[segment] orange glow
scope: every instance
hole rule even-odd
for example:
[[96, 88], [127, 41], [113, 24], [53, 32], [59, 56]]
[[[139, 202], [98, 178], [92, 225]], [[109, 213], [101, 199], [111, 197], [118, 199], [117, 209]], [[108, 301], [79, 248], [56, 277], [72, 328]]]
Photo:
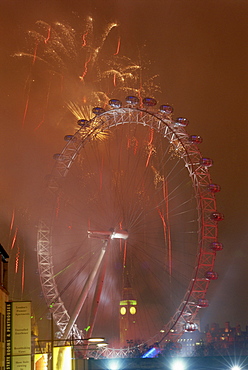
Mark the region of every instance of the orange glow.
[[29, 93], [28, 95], [25, 106], [23, 117], [22, 123], [22, 127], [24, 127], [25, 122], [27, 114], [29, 103]]
[[148, 143], [148, 147], [149, 151], [148, 157], [146, 163], [146, 167], [148, 166], [151, 156], [154, 150], [153, 146], [152, 145], [153, 140], [154, 136], [154, 131], [152, 128], [150, 131], [150, 139]]
[[127, 147], [128, 149], [132, 147], [133, 147], [133, 153], [136, 155], [138, 147], [138, 140], [134, 137], [130, 138], [132, 139], [128, 138], [127, 143]]
[[116, 88], [116, 74], [114, 74], [113, 77], [113, 84]]
[[23, 256], [22, 265], [22, 293], [24, 292], [24, 288], [25, 276], [25, 255]]
[[126, 260], [127, 248], [127, 241], [125, 241], [124, 247], [123, 262], [123, 268], [124, 268], [126, 264]]
[[46, 98], [46, 101], [44, 109], [43, 114], [42, 120], [40, 122], [34, 130], [35, 130], [39, 129], [42, 124], [44, 123], [45, 119], [45, 114], [47, 110], [48, 106], [48, 105], [50, 94], [51, 83], [50, 82]]
[[19, 246], [17, 246], [17, 251], [15, 261], [15, 273], [19, 272], [18, 271], [19, 264], [20, 250]]
[[32, 63], [34, 66], [34, 64], [36, 60], [37, 56], [38, 42], [36, 42], [36, 43], [33, 55], [33, 59]]
[[51, 35], [51, 25], [48, 29], [48, 32], [47, 37], [44, 41], [46, 45], [49, 40]]
[[[169, 266], [169, 270], [170, 276], [172, 273], [172, 249], [171, 244], [170, 227], [168, 223], [168, 234], [167, 232], [168, 240], [168, 256]], [[167, 220], [169, 219], [169, 215], [168, 198], [168, 190], [167, 183], [165, 180], [163, 183], [163, 188], [164, 198], [166, 206], [166, 216]]]
[[80, 78], [81, 81], [83, 81], [88, 71], [88, 65], [91, 60], [91, 56], [92, 58], [91, 54], [89, 58], [85, 63], [84, 66], [84, 71], [81, 77]]
[[85, 47], [87, 44], [86, 38], [88, 34], [89, 31], [86, 31], [82, 36], [82, 47]]
[[10, 230], [12, 230], [14, 222], [15, 216], [15, 210], [13, 209], [11, 221], [10, 228]]
[[14, 246], [16, 241], [17, 236], [18, 228], [16, 228], [14, 236], [12, 241], [11, 248], [12, 250]]
[[115, 51], [114, 55], [118, 55], [119, 54], [121, 41], [120, 37], [119, 36], [118, 40], [116, 52]]

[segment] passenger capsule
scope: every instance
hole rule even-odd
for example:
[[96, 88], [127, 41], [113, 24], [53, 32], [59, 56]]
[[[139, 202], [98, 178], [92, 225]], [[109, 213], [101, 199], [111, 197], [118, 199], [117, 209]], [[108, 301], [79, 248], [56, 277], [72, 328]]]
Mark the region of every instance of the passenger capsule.
[[57, 153], [53, 155], [53, 160], [54, 158], [56, 162], [57, 160], [57, 158], [58, 160], [61, 155], [60, 153]]
[[213, 160], [209, 158], [201, 158], [200, 163], [203, 167], [211, 167], [213, 164]]
[[210, 249], [212, 249], [212, 250], [217, 252], [218, 251], [224, 250], [223, 249], [223, 244], [219, 242], [212, 242], [210, 245]]
[[185, 127], [189, 124], [189, 120], [187, 118], [179, 117], [175, 120], [175, 124], [179, 126]]
[[220, 185], [212, 183], [210, 184], [209, 184], [208, 188], [210, 192], [215, 193], [220, 192], [221, 190], [221, 189]]
[[120, 100], [116, 99], [112, 99], [110, 100], [109, 101], [109, 105], [114, 108], [120, 108], [122, 106], [122, 102]]
[[218, 222], [223, 220], [224, 219], [224, 215], [222, 213], [218, 212], [212, 212], [210, 216], [211, 220], [216, 221]]
[[207, 271], [205, 274], [205, 278], [208, 280], [217, 280], [218, 278], [218, 274], [216, 272], [212, 271]]
[[82, 127], [89, 127], [90, 125], [89, 121], [85, 119], [81, 119], [77, 121], [77, 124]]
[[150, 107], [154, 106], [158, 103], [157, 102], [154, 98], [151, 98], [147, 97], [142, 100], [144, 101], [142, 101], [145, 106]]
[[64, 135], [64, 140], [67, 141], [75, 140], [76, 138], [75, 139], [74, 135], [66, 135], [65, 137]]
[[202, 143], [203, 139], [202, 140], [201, 136], [195, 135], [190, 135], [189, 138], [189, 140], [191, 143], [198, 144]]
[[104, 113], [106, 111], [101, 107], [94, 107], [92, 110], [92, 111], [95, 115], [99, 115]]
[[164, 114], [168, 115], [173, 113], [173, 107], [169, 105], [161, 105], [159, 109], [160, 112]]
[[127, 104], [135, 106], [136, 105], [139, 103], [139, 99], [135, 96], [127, 96], [126, 99], [125, 98]]
[[192, 332], [198, 329], [198, 327], [196, 323], [191, 322], [187, 322], [185, 325], [185, 331], [190, 332]]
[[209, 306], [209, 303], [207, 299], [202, 299], [204, 298], [200, 299], [199, 299], [197, 303], [197, 307], [200, 308], [205, 308]]
[[53, 159], [55, 160], [59, 160], [58, 161], [63, 159], [63, 155], [62, 157], [61, 153], [57, 153], [53, 155]]

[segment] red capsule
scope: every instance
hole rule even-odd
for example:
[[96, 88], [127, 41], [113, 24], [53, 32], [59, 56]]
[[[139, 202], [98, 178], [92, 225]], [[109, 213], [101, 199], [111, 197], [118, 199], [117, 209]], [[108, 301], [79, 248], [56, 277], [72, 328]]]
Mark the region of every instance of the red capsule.
[[222, 221], [224, 219], [224, 215], [222, 213], [218, 212], [212, 212], [210, 216], [211, 220], [215, 221], [219, 222], [217, 221]]
[[161, 105], [159, 109], [160, 112], [164, 114], [168, 115], [173, 113], [173, 107], [169, 105]]
[[207, 271], [205, 274], [205, 278], [208, 280], [217, 280], [218, 278], [218, 274], [216, 272], [212, 271]]
[[216, 193], [221, 191], [221, 189], [220, 185], [212, 183], [213, 184], [209, 184], [208, 188], [212, 193]]
[[158, 103], [157, 102], [154, 98], [150, 98], [148, 97], [143, 99], [143, 104], [146, 106], [154, 106]]
[[210, 249], [212, 249], [212, 250], [217, 252], [218, 251], [224, 250], [223, 249], [223, 244], [219, 242], [212, 242], [210, 245]]

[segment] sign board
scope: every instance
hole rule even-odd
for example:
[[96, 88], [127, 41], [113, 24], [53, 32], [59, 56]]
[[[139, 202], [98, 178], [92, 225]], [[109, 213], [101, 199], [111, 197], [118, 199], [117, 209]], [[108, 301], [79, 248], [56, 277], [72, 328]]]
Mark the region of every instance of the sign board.
[[31, 302], [6, 302], [6, 343], [5, 370], [31, 370]]

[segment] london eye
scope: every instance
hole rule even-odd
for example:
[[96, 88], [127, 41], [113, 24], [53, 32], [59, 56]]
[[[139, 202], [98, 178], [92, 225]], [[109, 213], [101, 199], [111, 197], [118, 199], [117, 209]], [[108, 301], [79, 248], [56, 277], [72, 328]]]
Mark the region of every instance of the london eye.
[[221, 188], [212, 182], [209, 171], [213, 160], [202, 156], [198, 146], [202, 140], [200, 136], [187, 134], [188, 119], [181, 117], [174, 119], [170, 105], [161, 105], [157, 110], [154, 98], [144, 98], [142, 102], [136, 96], [128, 96], [123, 104], [119, 100], [111, 99], [107, 110], [96, 106], [93, 110], [94, 116], [91, 120], [79, 119], [76, 132], [66, 134], [64, 148], [54, 156], [55, 164], [48, 181], [42, 214], [38, 228], [37, 256], [41, 283], [44, 296], [56, 323], [58, 336], [65, 338], [72, 336], [78, 339], [90, 336], [106, 337], [110, 348], [122, 351], [129, 347], [149, 346], [155, 343], [161, 343], [172, 334], [178, 337], [185, 331], [195, 331], [198, 312], [208, 306], [207, 292], [210, 281], [219, 278], [214, 269], [216, 253], [223, 248], [218, 239], [218, 223], [224, 216], [217, 211], [215, 195]]

